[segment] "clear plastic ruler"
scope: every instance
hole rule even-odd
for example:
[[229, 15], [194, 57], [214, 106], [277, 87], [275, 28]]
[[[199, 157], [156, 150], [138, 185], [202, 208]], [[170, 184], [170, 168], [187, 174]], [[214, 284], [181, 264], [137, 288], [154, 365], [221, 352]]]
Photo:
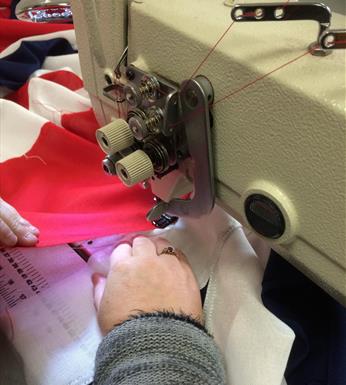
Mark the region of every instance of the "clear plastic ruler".
[[20, 302], [28, 298], [33, 295], [36, 295], [49, 286], [47, 279], [39, 272], [24, 253], [18, 248], [10, 249], [0, 248], [0, 307], [5, 306], [11, 308], [15, 306]]

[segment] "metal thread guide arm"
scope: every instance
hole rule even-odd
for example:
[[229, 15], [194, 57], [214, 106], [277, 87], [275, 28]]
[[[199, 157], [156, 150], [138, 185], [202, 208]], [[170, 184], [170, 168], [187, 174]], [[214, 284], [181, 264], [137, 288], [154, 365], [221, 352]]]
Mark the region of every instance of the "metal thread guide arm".
[[199, 76], [194, 79], [188, 80], [182, 83], [181, 90], [181, 99], [182, 115], [184, 123], [187, 143], [189, 154], [194, 163], [192, 179], [194, 183], [194, 188], [193, 197], [189, 199], [174, 199], [169, 202], [160, 202], [148, 213], [147, 218], [153, 220], [165, 213], [181, 216], [198, 217], [208, 213], [213, 209], [215, 202], [214, 177], [211, 141], [211, 132], [210, 111], [209, 107], [213, 101], [213, 90], [208, 80], [201, 76]]
[[312, 43], [309, 47], [313, 55], [324, 56], [330, 53], [334, 49], [342, 49], [346, 48], [346, 30], [330, 30], [332, 14], [329, 7], [322, 3], [297, 3], [279, 2], [277, 3], [238, 4], [233, 7], [231, 14], [232, 19], [236, 22], [253, 22], [276, 21], [309, 20], [316, 21], [319, 25], [319, 30], [316, 42]]

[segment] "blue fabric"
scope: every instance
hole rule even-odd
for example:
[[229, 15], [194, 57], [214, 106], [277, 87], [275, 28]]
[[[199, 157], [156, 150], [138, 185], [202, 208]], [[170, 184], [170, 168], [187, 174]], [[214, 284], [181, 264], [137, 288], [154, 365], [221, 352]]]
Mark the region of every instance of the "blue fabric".
[[19, 2], [21, 0], [12, 0], [11, 5], [11, 14], [10, 18], [13, 19], [17, 19], [16, 15], [15, 14], [15, 10], [16, 6]]
[[290, 356], [285, 375], [288, 385], [346, 385], [346, 309], [315, 284], [276, 253], [272, 251], [264, 276], [262, 284], [262, 299], [265, 306], [279, 318], [294, 330], [296, 337]]
[[0, 60], [0, 85], [15, 90], [21, 87], [28, 79], [32, 73], [41, 68], [44, 61], [47, 56], [54, 56], [66, 54], [71, 54], [76, 52], [65, 38], [56, 38], [54, 39], [39, 41], [23, 41], [18, 49], [13, 53], [1, 59]]

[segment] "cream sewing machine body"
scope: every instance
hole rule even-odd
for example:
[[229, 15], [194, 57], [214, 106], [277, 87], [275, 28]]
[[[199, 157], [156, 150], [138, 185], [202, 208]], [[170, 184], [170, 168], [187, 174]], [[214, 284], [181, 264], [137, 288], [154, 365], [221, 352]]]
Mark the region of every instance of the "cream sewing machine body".
[[[110, 0], [99, 1], [73, 0], [72, 4], [83, 77], [99, 122], [107, 128], [98, 134], [106, 153], [109, 139], [118, 154], [114, 159], [111, 148], [104, 165], [108, 170], [113, 167], [128, 185], [144, 181], [164, 205], [151, 215], [151, 219], [167, 210], [169, 214], [205, 215], [212, 208], [214, 188], [217, 202], [243, 224], [253, 229], [276, 250], [342, 303], [346, 305], [346, 192], [345, 49], [336, 49], [328, 56], [316, 56], [307, 51], [310, 43], [316, 42], [319, 25], [311, 20], [234, 23], [217, 47], [199, 67], [219, 38], [231, 24], [232, 1], [212, 0], [144, 0], [140, 1]], [[147, 145], [137, 145], [144, 136], [156, 136], [155, 123], [162, 129], [178, 130], [179, 120], [169, 118], [168, 95], [175, 97], [176, 113], [193, 132], [196, 125], [209, 127], [210, 138], [203, 128], [199, 144], [205, 157], [196, 160], [200, 169], [197, 173], [193, 157], [169, 157], [163, 173], [157, 178], [157, 168], [150, 164], [151, 154]], [[185, 209], [175, 209], [169, 202], [192, 190]], [[330, 28], [345, 28], [345, 14], [334, 12]], [[127, 45], [127, 63], [119, 61]], [[251, 12], [257, 20], [262, 18], [261, 11]], [[114, 140], [110, 133], [113, 129], [120, 133]], [[154, 99], [164, 98], [166, 104], [157, 104]], [[156, 144], [161, 137], [170, 140], [169, 134], [156, 137]], [[197, 189], [194, 179], [203, 177]], [[341, 10], [343, 0], [334, 2]], [[187, 109], [194, 104], [202, 108]], [[154, 126], [146, 124], [151, 117]], [[136, 152], [135, 160], [128, 157]], [[209, 121], [209, 107], [213, 117]], [[255, 2], [242, 0], [250, 5]]]

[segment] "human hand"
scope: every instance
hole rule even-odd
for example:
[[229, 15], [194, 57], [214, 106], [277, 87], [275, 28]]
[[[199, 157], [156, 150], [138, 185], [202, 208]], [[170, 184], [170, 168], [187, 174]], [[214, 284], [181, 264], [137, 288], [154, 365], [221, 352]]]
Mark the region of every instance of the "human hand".
[[196, 279], [186, 258], [180, 251], [177, 255], [163, 254], [159, 255], [162, 250], [170, 245], [166, 240], [160, 239], [152, 240], [142, 237], [138, 237], [133, 240], [132, 246], [128, 244], [121, 244], [113, 252], [111, 256], [111, 266], [107, 278], [97, 274], [93, 275], [95, 305], [98, 311], [98, 318], [101, 331], [105, 334], [132, 316], [143, 312], [148, 313], [160, 311], [166, 311], [189, 316], [202, 323], [202, 306], [199, 288]]
[[19, 213], [10, 205], [2, 199], [0, 197], [0, 246], [11, 247], [16, 245], [21, 246], [32, 246], [36, 245], [38, 241], [39, 231], [38, 229], [31, 225], [28, 221], [21, 217]]

